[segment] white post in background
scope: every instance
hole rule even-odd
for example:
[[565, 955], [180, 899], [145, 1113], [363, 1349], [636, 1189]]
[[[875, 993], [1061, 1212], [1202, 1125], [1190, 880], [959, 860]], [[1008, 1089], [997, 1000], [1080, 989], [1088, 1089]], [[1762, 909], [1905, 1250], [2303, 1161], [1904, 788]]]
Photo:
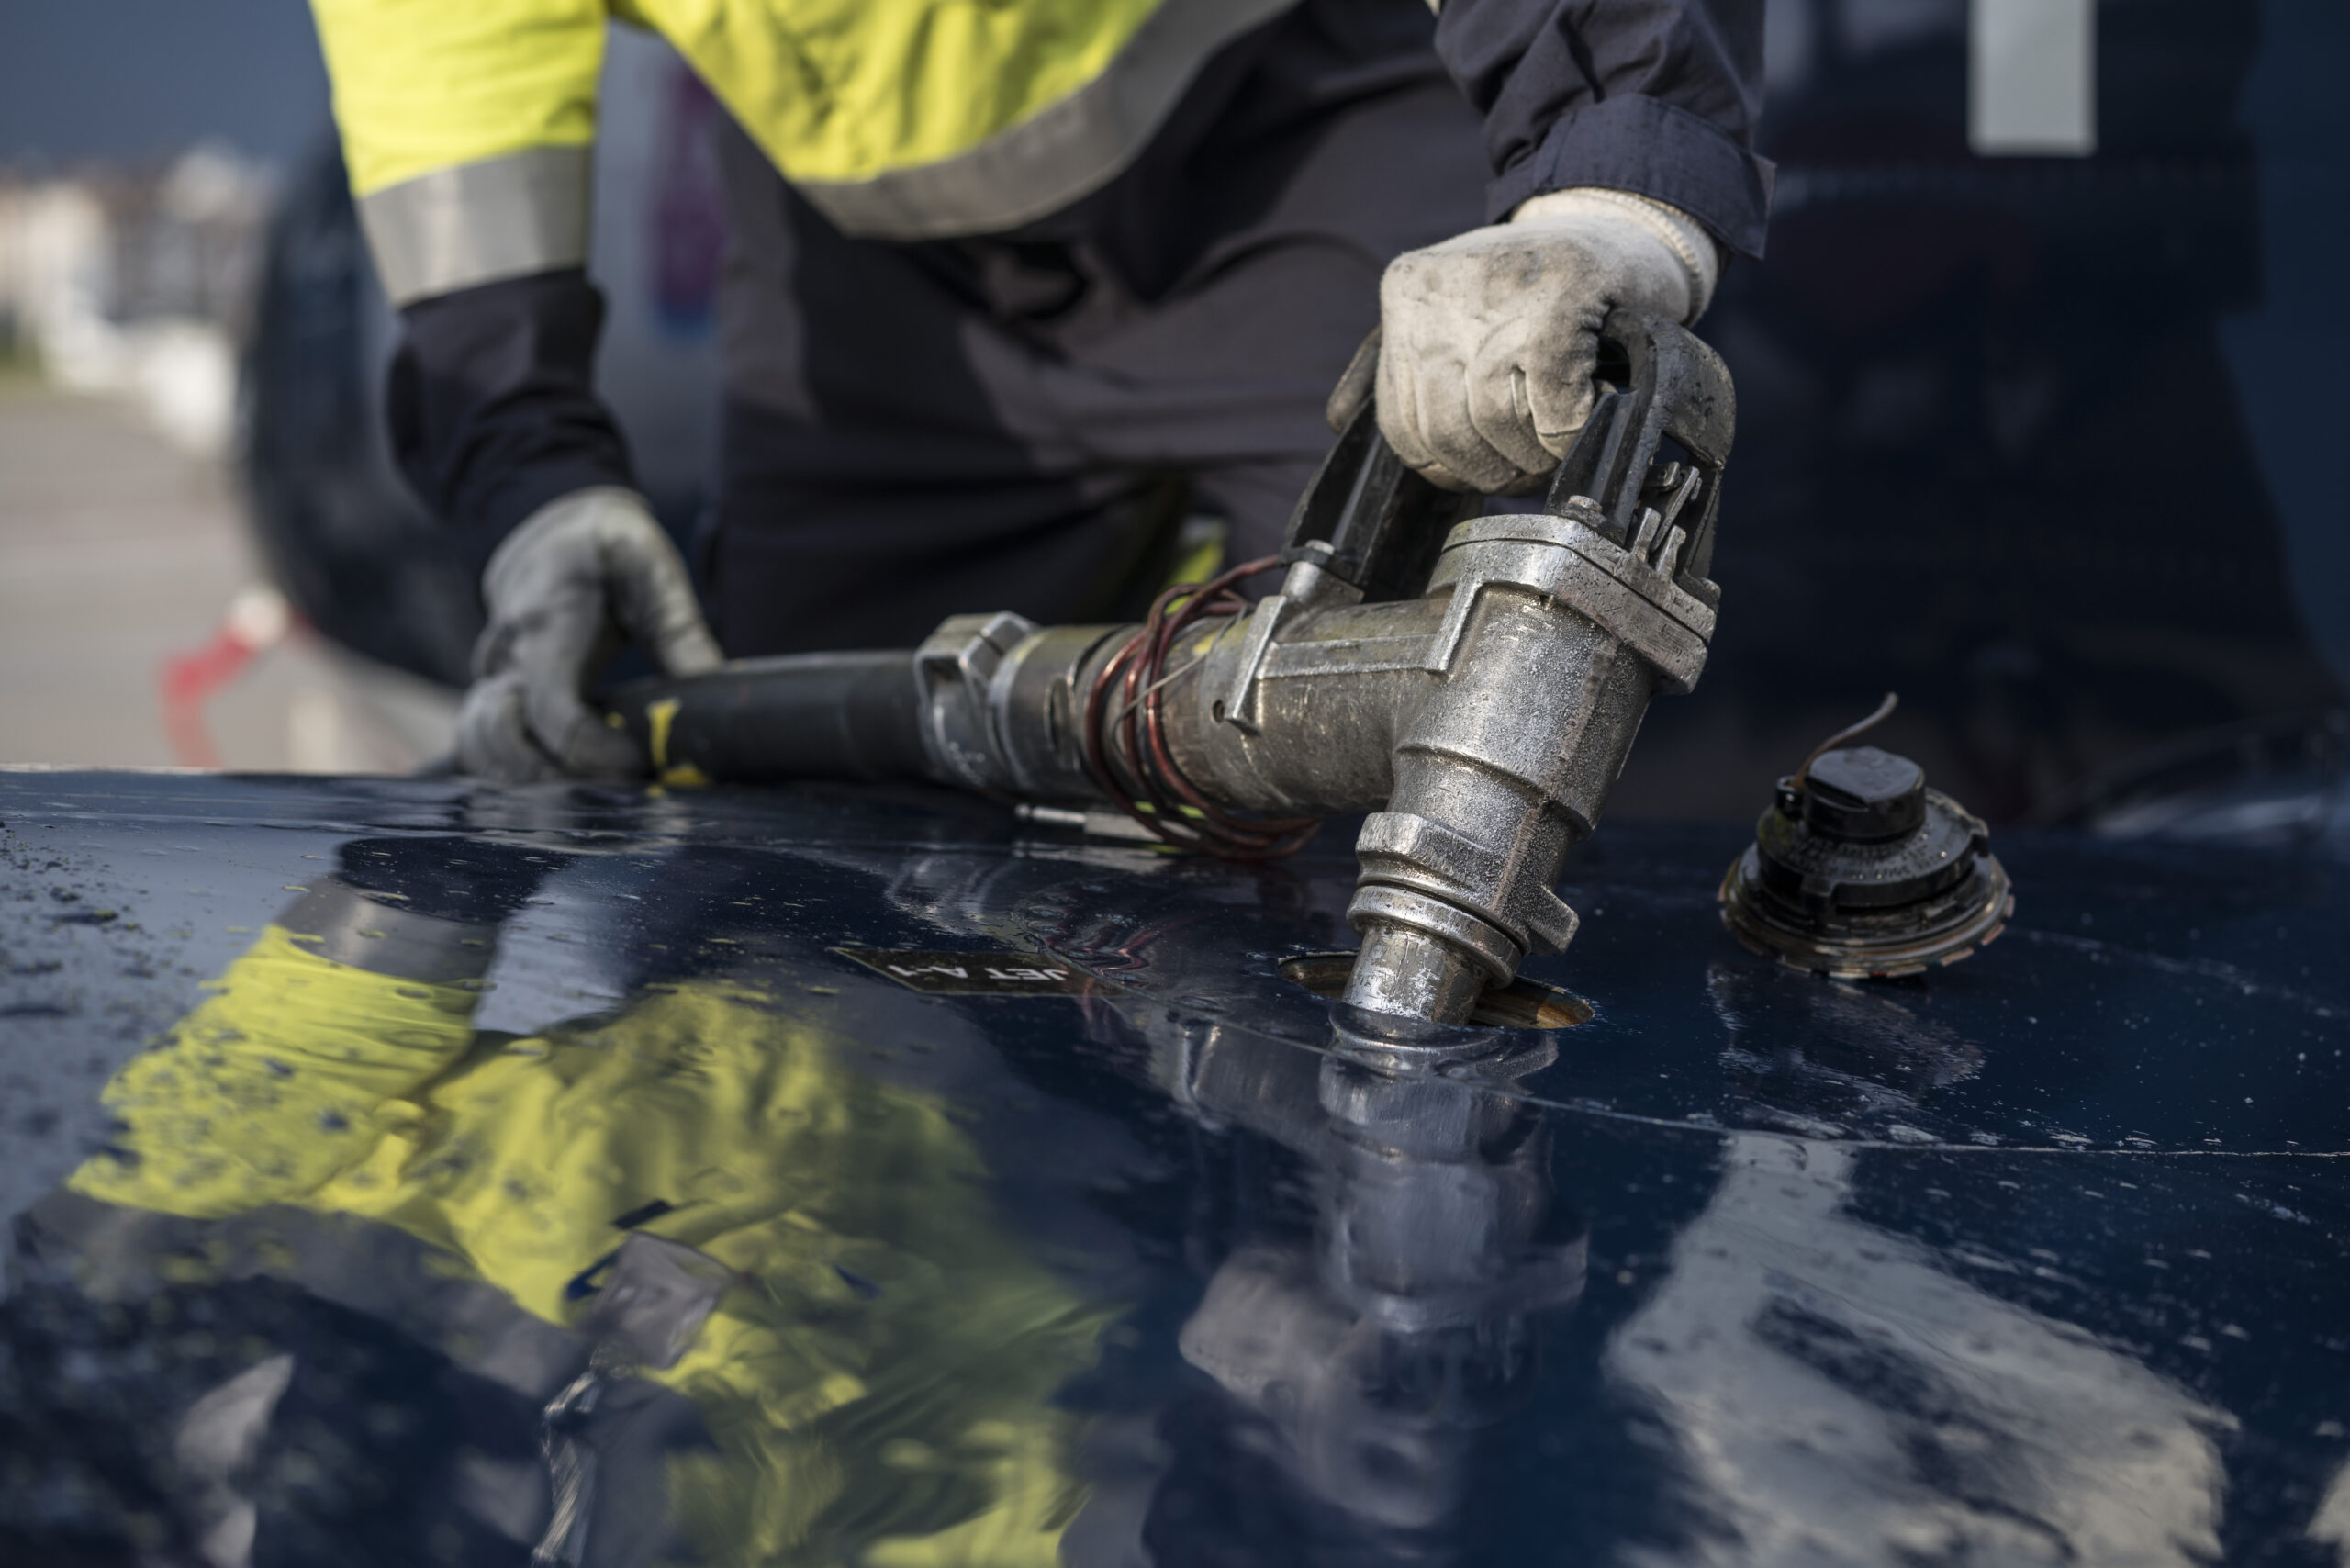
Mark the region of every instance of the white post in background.
[[2087, 156], [2096, 151], [2095, 0], [1969, 0], [1969, 143], [1975, 153], [1986, 156]]

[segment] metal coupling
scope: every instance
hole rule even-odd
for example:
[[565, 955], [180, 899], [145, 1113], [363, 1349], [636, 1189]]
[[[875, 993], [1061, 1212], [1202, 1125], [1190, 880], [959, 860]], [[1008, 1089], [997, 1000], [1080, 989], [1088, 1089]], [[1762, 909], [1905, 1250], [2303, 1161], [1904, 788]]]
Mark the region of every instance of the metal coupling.
[[923, 741], [934, 773], [944, 781], [986, 794], [1006, 794], [1017, 787], [1009, 768], [994, 685], [1007, 660], [1039, 628], [1024, 617], [1008, 611], [951, 616], [942, 622], [917, 649], [914, 663], [920, 694]]
[[914, 656], [922, 739], [932, 779], [979, 792], [1034, 803], [1082, 807], [1099, 802], [1083, 763], [1080, 684], [1131, 629], [1111, 625], [1039, 626], [1014, 612], [950, 616], [921, 645]]

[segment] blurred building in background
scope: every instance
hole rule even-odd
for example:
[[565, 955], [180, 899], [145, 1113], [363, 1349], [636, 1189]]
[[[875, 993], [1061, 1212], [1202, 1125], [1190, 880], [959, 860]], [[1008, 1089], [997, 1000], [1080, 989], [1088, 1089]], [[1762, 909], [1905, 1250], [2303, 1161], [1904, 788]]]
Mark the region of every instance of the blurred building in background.
[[184, 451], [214, 458], [227, 454], [234, 423], [237, 345], [250, 330], [250, 303], [276, 185], [266, 168], [222, 145], [199, 145], [151, 169], [103, 165], [83, 172], [39, 176], [0, 174], [0, 353], [70, 392], [129, 394], [142, 405], [158, 430]]

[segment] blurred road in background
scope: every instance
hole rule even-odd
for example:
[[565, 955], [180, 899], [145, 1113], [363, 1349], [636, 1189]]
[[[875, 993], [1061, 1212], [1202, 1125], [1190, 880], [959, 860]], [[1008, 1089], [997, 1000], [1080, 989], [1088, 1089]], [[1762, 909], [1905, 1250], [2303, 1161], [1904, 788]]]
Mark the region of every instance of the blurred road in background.
[[[0, 378], [0, 762], [158, 767], [196, 760], [175, 752], [164, 723], [162, 678], [166, 661], [212, 644], [236, 595], [263, 580], [224, 465], [172, 445], [139, 405], [112, 397], [68, 393], [27, 375]], [[443, 703], [424, 689], [374, 672], [362, 673], [297, 627], [202, 705], [202, 722], [223, 767], [308, 771], [403, 771], [426, 759]]]

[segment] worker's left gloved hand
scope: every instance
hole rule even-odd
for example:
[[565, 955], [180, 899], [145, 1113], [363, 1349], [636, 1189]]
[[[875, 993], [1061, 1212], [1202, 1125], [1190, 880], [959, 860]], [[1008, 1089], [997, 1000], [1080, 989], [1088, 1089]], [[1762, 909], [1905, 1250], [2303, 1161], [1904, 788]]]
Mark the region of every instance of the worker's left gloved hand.
[[643, 644], [666, 675], [694, 675], [717, 667], [722, 657], [700, 614], [684, 562], [641, 498], [627, 489], [601, 486], [563, 496], [532, 514], [498, 546], [484, 574], [482, 588], [489, 622], [475, 648], [475, 681], [465, 695], [456, 727], [460, 771], [510, 784], [558, 778], [642, 778], [649, 765], [637, 742], [588, 706], [585, 691], [624, 641]]
[[1692, 323], [1707, 306], [1718, 274], [1720, 257], [1706, 230], [1679, 209], [1630, 192], [1582, 186], [1530, 198], [1506, 221], [1396, 258], [1383, 275], [1376, 401], [1382, 431], [1403, 460], [1444, 488], [1510, 495], [1532, 488], [1565, 454], [1591, 411], [1599, 327], [1610, 309], [1627, 307]]

